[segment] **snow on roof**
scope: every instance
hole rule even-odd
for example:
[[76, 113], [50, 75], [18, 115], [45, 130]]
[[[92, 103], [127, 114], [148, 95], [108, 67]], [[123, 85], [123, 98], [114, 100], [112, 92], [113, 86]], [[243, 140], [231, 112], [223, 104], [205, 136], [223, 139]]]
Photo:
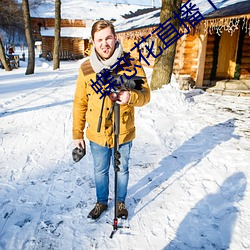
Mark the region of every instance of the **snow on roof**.
[[[136, 29], [143, 28], [151, 26], [158, 26], [160, 22], [160, 8], [155, 9], [157, 10], [138, 16], [132, 16], [131, 18], [121, 19], [114, 22], [116, 32], [122, 32]], [[230, 6], [234, 4], [238, 4], [242, 2], [242, 4], [246, 5], [250, 5], [250, 1], [248, 0], [212, 0], [212, 2], [216, 7], [219, 10], [215, 10], [208, 0], [191, 0], [191, 3], [196, 5], [199, 9], [200, 13], [205, 17], [214, 12], [218, 12], [223, 8]], [[225, 15], [220, 15], [223, 16]]]
[[117, 20], [114, 24], [116, 32], [120, 32], [129, 30], [136, 29], [144, 27], [153, 26], [159, 25], [160, 19], [160, 9], [156, 9], [155, 11], [138, 16], [132, 18], [124, 19]]
[[[82, 20], [96, 20], [101, 18], [110, 20], [119, 18], [123, 15], [128, 14], [142, 8], [150, 8], [150, 6], [135, 5], [129, 4], [118, 4], [107, 2], [101, 2], [99, 3], [95, 1], [91, 0], [84, 0], [86, 1], [78, 0], [62, 0], [61, 9], [61, 19], [69, 19], [73, 20], [77, 19]], [[47, 2], [41, 5], [36, 9], [30, 9], [31, 17], [50, 18], [54, 18], [55, 16], [54, 9], [55, 11], [55, 4], [51, 1], [48, 0]]]
[[[77, 27], [62, 27], [61, 30], [61, 37], [75, 37], [85, 39], [89, 39], [91, 36], [91, 28]], [[54, 28], [45, 28], [47, 29], [41, 28], [41, 32], [40, 30], [42, 36], [49, 36], [53, 37], [54, 35]]]

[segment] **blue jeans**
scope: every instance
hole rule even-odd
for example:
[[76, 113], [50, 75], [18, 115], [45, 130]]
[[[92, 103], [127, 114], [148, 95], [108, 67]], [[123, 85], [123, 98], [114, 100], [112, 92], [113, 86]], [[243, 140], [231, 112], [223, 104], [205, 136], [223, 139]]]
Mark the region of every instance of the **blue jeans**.
[[[108, 202], [109, 190], [109, 172], [111, 160], [112, 158], [112, 164], [114, 160], [114, 148], [109, 148], [106, 146], [104, 147], [90, 141], [90, 145], [91, 151], [93, 157], [94, 165], [94, 172], [95, 178], [96, 192], [97, 202], [101, 202], [105, 204], [109, 203]], [[119, 151], [121, 155], [120, 161], [121, 163], [119, 166], [120, 170], [118, 173], [118, 186], [117, 201], [124, 202], [127, 194], [127, 190], [129, 175], [128, 164], [130, 155], [130, 151], [132, 146], [132, 141], [126, 143], [119, 145]]]

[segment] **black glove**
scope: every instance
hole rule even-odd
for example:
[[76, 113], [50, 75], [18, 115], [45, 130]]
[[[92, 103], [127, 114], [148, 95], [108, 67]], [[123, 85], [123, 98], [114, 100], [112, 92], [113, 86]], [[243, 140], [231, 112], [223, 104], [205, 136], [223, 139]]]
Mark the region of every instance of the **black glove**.
[[86, 153], [86, 149], [81, 147], [80, 145], [80, 147], [76, 147], [72, 152], [72, 156], [74, 161], [77, 162], [78, 162], [84, 157]]

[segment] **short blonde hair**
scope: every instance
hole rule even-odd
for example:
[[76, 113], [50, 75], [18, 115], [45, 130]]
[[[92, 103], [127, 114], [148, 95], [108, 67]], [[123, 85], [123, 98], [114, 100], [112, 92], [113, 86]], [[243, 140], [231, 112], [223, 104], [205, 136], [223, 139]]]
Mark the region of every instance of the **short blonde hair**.
[[99, 31], [108, 27], [110, 28], [114, 36], [115, 36], [115, 31], [114, 26], [110, 21], [104, 20], [100, 20], [96, 22], [95, 22], [92, 27], [91, 33], [91, 37], [93, 41], [94, 39], [94, 34]]

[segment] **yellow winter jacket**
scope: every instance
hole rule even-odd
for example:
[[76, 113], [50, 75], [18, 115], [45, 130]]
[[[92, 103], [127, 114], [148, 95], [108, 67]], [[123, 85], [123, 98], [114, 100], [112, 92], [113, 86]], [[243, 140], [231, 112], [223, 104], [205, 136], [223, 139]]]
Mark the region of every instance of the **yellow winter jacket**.
[[[112, 114], [112, 119], [107, 119], [112, 105], [112, 101], [107, 97], [105, 98], [104, 107], [102, 115], [102, 122], [100, 132], [97, 132], [98, 123], [103, 99], [100, 99], [101, 95], [95, 92], [91, 85], [94, 84], [90, 81], [96, 82], [96, 74], [91, 66], [90, 61], [88, 60], [81, 65], [76, 85], [75, 95], [73, 105], [73, 140], [84, 138], [84, 129], [87, 122], [86, 136], [89, 140], [103, 146], [107, 145], [109, 148], [114, 147], [114, 141], [113, 124], [114, 114]], [[137, 72], [136, 76], [140, 76], [143, 77], [144, 84], [142, 86], [142, 90], [138, 90], [134, 89], [130, 90], [130, 98], [128, 104], [120, 105], [120, 127], [119, 144], [131, 141], [135, 138], [134, 111], [134, 106], [142, 106], [148, 103], [150, 99], [150, 91], [143, 68], [136, 67]], [[118, 71], [119, 76], [125, 73], [129, 76], [135, 73], [134, 65], [141, 65], [139, 61], [133, 60], [135, 61], [128, 60], [129, 66], [125, 64], [123, 65], [124, 71]], [[125, 71], [127, 69], [132, 72]]]

